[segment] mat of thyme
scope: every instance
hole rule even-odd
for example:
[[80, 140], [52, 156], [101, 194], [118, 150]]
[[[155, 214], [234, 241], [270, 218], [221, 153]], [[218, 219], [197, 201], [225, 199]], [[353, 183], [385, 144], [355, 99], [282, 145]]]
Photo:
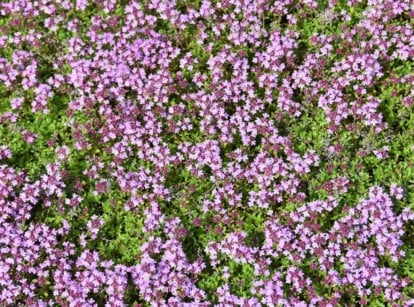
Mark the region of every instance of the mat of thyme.
[[414, 0], [4, 0], [0, 2], [0, 306], [8, 306], [312, 306], [414, 306]]

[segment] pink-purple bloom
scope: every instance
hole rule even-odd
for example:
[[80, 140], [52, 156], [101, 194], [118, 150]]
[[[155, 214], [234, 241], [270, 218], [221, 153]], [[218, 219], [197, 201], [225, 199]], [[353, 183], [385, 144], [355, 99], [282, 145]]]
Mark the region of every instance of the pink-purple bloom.
[[413, 101], [413, 4], [408, 0], [336, 1], [290, 0], [114, 1], [40, 1], [12, 0], [0, 2], [0, 305], [73, 306], [323, 306], [383, 304], [393, 306], [411, 306], [412, 279], [410, 275], [412, 213], [412, 147], [406, 127], [412, 127]]

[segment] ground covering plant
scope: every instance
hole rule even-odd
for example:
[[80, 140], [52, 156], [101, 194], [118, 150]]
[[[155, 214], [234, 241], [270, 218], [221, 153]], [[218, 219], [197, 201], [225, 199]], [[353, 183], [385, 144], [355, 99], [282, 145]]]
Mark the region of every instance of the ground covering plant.
[[414, 2], [407, 0], [148, 0], [133, 1], [117, 0], [11, 0], [0, 2], [0, 305], [5, 306], [414, 306], [414, 286]]

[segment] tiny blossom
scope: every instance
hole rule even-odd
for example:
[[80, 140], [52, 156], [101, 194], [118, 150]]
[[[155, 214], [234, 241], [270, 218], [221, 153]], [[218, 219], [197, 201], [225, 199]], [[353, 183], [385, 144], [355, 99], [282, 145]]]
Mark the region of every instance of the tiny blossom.
[[91, 218], [91, 219], [87, 224], [87, 228], [90, 235], [91, 239], [96, 239], [100, 228], [104, 223], [104, 220], [95, 215], [94, 214]]
[[37, 139], [38, 135], [34, 133], [32, 133], [26, 130], [25, 129], [22, 133], [22, 135], [25, 141], [29, 144], [31, 144]]
[[22, 106], [23, 102], [23, 98], [13, 98], [10, 103], [10, 104], [13, 110], [14, 109], [20, 109]]
[[0, 159], [4, 159], [11, 158], [12, 156], [12, 152], [8, 146], [6, 145], [1, 145], [0, 148]]
[[62, 160], [66, 158], [70, 153], [70, 151], [69, 147], [65, 146], [64, 146], [60, 148], [56, 148], [55, 153], [56, 151], [58, 160]]
[[384, 146], [382, 149], [378, 150], [373, 150], [373, 152], [378, 159], [380, 160], [384, 159], [389, 156], [388, 155], [389, 148], [388, 146]]
[[396, 198], [396, 199], [401, 200], [403, 197], [403, 191], [402, 187], [397, 185], [398, 184], [393, 183], [390, 187], [390, 194]]

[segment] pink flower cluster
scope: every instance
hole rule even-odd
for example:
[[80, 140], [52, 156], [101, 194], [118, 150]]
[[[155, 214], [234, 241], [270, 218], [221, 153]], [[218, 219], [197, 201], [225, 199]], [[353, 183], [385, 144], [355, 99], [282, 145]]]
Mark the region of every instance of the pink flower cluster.
[[[341, 143], [341, 130], [374, 138], [389, 127], [381, 111], [382, 97], [377, 88], [391, 84], [401, 89], [399, 107], [407, 112], [413, 112], [414, 75], [398, 76], [394, 64], [414, 60], [413, 5], [411, 0], [329, 1], [323, 10], [318, 0], [251, 1], [237, 0], [168, 1], [164, 0], [132, 1], [42, 1], [13, 0], [0, 2], [0, 97], [0, 136], [9, 131], [24, 141], [20, 147], [0, 141], [0, 304], [38, 306], [127, 306], [135, 303], [154, 306], [310, 306], [367, 305], [370, 299], [382, 298], [385, 304], [414, 306], [404, 289], [413, 282], [395, 268], [404, 257], [403, 240], [406, 223], [414, 220], [414, 213], [407, 209], [398, 214], [393, 204], [404, 201], [405, 189], [396, 182], [389, 184], [389, 195], [379, 184], [371, 184], [364, 198], [348, 201], [355, 189], [343, 163], [340, 174], [324, 177], [321, 171], [332, 160], [340, 160], [347, 144]], [[310, 118], [320, 119], [325, 142], [324, 149], [314, 149], [312, 139], [298, 145], [300, 138], [290, 131]], [[104, 251], [118, 236], [130, 245], [131, 263], [121, 263]], [[378, 163], [389, 160], [390, 146], [354, 149], [363, 157], [372, 152]], [[34, 131], [30, 121], [35, 119], [58, 125], [65, 128], [53, 134]], [[228, 269], [231, 264], [250, 268], [249, 283], [236, 283], [242, 273]], [[325, 196], [310, 189], [313, 178], [322, 179]], [[141, 226], [120, 225], [127, 214]], [[315, 27], [316, 14], [330, 27]], [[32, 161], [22, 166], [22, 158]]]

